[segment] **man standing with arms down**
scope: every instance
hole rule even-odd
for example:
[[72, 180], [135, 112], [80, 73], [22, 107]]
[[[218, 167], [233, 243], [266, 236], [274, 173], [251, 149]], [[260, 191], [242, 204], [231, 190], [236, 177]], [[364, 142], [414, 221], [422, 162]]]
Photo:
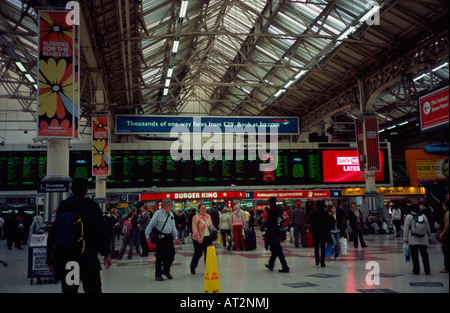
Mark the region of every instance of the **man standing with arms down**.
[[170, 268], [174, 260], [175, 253], [174, 242], [178, 244], [178, 235], [172, 210], [172, 199], [167, 198], [162, 201], [162, 209], [155, 212], [145, 232], [146, 238], [149, 238], [150, 234], [154, 227], [160, 232], [160, 238], [156, 245], [155, 281], [163, 281], [162, 275], [165, 275], [168, 279], [172, 279], [173, 277], [170, 273]]
[[[83, 284], [83, 290], [87, 293], [101, 293], [100, 263], [98, 259], [98, 252], [104, 257], [104, 265], [107, 270], [112, 264], [111, 258], [109, 254], [109, 241], [101, 209], [95, 201], [86, 196], [88, 189], [88, 180], [81, 178], [75, 178], [72, 183], [72, 196], [67, 199], [62, 201], [56, 212], [56, 218], [54, 223], [50, 224], [47, 229], [49, 234], [47, 248], [47, 262], [54, 270], [54, 274], [56, 279], [61, 281], [63, 293], [77, 293], [79, 285], [74, 284], [69, 286], [66, 281], [66, 276], [70, 270], [67, 267], [68, 262], [76, 261], [79, 266], [79, 271], [80, 279]], [[66, 228], [60, 225], [64, 224], [62, 216], [64, 215], [68, 216], [66, 212], [74, 212], [79, 219], [80, 217], [82, 224], [82, 229], [81, 233], [84, 244], [81, 249], [68, 247], [64, 247], [67, 235], [64, 231]]]
[[301, 244], [302, 248], [306, 248], [307, 244], [306, 243], [306, 237], [305, 226], [307, 219], [306, 212], [301, 208], [301, 204], [299, 200], [296, 203], [296, 207], [292, 210], [291, 214], [291, 218], [290, 222], [291, 222], [294, 229], [294, 243], [296, 248], [300, 248], [299, 241], [299, 237], [301, 234]]
[[284, 273], [289, 273], [289, 268], [286, 261], [281, 244], [281, 237], [282, 235], [279, 229], [280, 220], [283, 216], [283, 212], [282, 208], [276, 205], [276, 197], [270, 197], [269, 199], [270, 207], [267, 214], [267, 221], [266, 230], [271, 253], [271, 258], [270, 256], [269, 263], [265, 265], [268, 269], [272, 271], [274, 267], [276, 258], [278, 257], [282, 266], [282, 269], [278, 271]]

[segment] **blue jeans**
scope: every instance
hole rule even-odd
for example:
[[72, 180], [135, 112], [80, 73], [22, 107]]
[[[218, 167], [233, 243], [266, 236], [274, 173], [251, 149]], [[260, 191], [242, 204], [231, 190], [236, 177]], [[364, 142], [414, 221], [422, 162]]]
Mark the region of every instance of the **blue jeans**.
[[340, 232], [335, 232], [337, 233], [331, 232], [331, 236], [333, 241], [333, 252], [336, 259], [339, 255], [340, 249]]

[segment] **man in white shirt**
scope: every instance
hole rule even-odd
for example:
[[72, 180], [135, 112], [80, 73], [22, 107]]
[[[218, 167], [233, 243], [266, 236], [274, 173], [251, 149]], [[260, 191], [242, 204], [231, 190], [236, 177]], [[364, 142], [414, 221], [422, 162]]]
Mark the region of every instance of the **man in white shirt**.
[[155, 226], [160, 233], [160, 238], [156, 245], [155, 281], [163, 281], [162, 275], [165, 275], [168, 279], [172, 279], [173, 277], [170, 273], [170, 268], [174, 260], [175, 253], [174, 242], [178, 244], [178, 235], [172, 211], [172, 199], [167, 198], [162, 201], [163, 209], [156, 211], [151, 220], [145, 232], [145, 234], [147, 239]]

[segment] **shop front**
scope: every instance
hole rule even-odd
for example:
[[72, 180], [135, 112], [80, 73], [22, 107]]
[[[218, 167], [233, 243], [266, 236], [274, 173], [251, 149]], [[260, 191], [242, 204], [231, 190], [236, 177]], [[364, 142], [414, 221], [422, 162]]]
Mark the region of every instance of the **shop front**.
[[215, 207], [220, 210], [225, 207], [232, 208], [235, 200], [245, 199], [245, 192], [233, 191], [198, 191], [194, 192], [178, 192], [156, 193], [147, 193], [141, 194], [141, 201], [150, 202], [154, 202], [156, 209], [162, 209], [162, 200], [169, 198], [174, 201], [174, 209], [176, 210], [181, 209], [186, 212], [191, 209], [197, 210], [199, 202], [205, 204], [208, 211]]

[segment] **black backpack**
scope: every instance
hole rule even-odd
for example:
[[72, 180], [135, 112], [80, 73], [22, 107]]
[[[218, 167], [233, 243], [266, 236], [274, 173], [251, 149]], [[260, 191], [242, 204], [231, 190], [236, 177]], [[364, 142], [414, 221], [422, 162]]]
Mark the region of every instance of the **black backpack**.
[[76, 255], [81, 255], [85, 252], [86, 244], [84, 236], [84, 224], [80, 214], [78, 210], [74, 210], [70, 211], [69, 210], [58, 213], [53, 224], [54, 234], [54, 238], [55, 240], [54, 245], [55, 249], [60, 251], [64, 251], [68, 254], [78, 256]]

